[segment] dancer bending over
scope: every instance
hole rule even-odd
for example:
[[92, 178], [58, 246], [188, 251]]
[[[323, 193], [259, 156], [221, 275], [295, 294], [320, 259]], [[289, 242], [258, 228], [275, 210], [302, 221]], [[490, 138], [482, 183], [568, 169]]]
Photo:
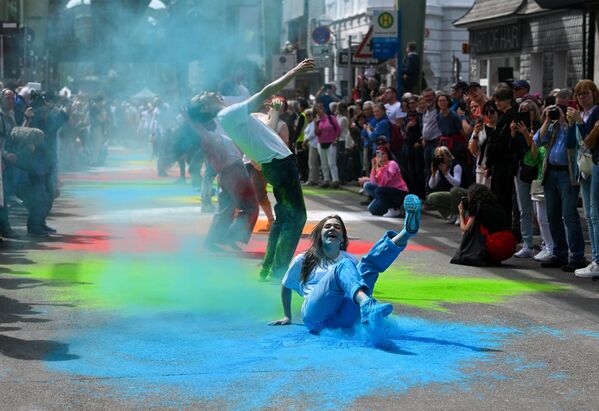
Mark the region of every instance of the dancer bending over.
[[291, 292], [295, 291], [305, 299], [301, 311], [304, 323], [311, 332], [317, 332], [325, 328], [349, 328], [359, 320], [363, 323], [375, 322], [391, 314], [393, 308], [391, 304], [381, 304], [371, 297], [374, 286], [380, 272], [384, 272], [404, 249], [407, 245], [409, 238], [415, 235], [419, 229], [421, 204], [417, 196], [408, 194], [403, 202], [406, 213], [404, 228], [399, 234], [389, 230], [356, 265], [356, 258], [347, 252], [348, 240], [346, 228], [341, 218], [335, 214], [321, 220], [311, 233], [312, 245], [307, 251], [297, 256], [292, 262], [283, 280], [281, 292], [284, 318], [270, 323], [270, 325], [291, 325]]
[[287, 146], [273, 130], [251, 115], [263, 105], [265, 100], [278, 92], [296, 76], [301, 73], [315, 69], [314, 60], [308, 59], [303, 61], [283, 76], [266, 86], [258, 93], [243, 102], [227, 107], [219, 93], [202, 93], [192, 98], [188, 111], [189, 116], [195, 123], [206, 123], [215, 118], [227, 134], [248, 158], [260, 164], [265, 178], [272, 185], [276, 203], [274, 209], [276, 217], [269, 236], [268, 243], [260, 276], [262, 279], [281, 278], [287, 269], [300, 239], [306, 219], [306, 210], [298, 170], [291, 152]]

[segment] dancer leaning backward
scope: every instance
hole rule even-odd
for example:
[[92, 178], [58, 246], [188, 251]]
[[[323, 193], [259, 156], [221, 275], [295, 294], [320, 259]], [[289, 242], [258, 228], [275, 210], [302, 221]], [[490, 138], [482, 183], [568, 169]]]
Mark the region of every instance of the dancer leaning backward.
[[272, 185], [276, 203], [275, 208], [275, 221], [271, 229], [265, 256], [260, 274], [261, 279], [281, 279], [287, 270], [298, 243], [306, 221], [306, 210], [298, 170], [290, 150], [274, 131], [250, 114], [258, 111], [265, 101], [282, 89], [297, 75], [314, 69], [315, 65], [313, 59], [306, 59], [279, 79], [269, 84], [260, 91], [243, 102], [226, 107], [221, 95], [213, 92], [204, 92], [193, 97], [188, 108], [188, 114], [192, 121], [199, 123], [206, 123], [216, 118], [223, 129], [248, 158], [260, 164], [266, 180]]

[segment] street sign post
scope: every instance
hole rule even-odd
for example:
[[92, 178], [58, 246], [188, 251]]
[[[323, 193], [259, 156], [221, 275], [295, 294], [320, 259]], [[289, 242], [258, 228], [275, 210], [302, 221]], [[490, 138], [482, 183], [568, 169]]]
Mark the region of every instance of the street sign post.
[[329, 26], [322, 25], [315, 28], [312, 32], [311, 54], [314, 60], [317, 69], [322, 69], [328, 67], [330, 63], [330, 55], [331, 51], [330, 47], [331, 33]]
[[[296, 66], [296, 58], [295, 54], [276, 54], [272, 56], [272, 78], [276, 79], [281, 77]], [[295, 86], [295, 81], [294, 79], [286, 85], [285, 89], [292, 90]]]
[[392, 58], [396, 55], [398, 46], [398, 28], [399, 26], [396, 12], [392, 9], [378, 9], [373, 12], [372, 52], [374, 57], [382, 60], [386, 60]]
[[373, 26], [370, 27], [366, 35], [362, 41], [359, 45], [356, 51], [353, 55], [357, 58], [362, 58], [366, 59], [374, 57], [373, 56], [371, 45]]

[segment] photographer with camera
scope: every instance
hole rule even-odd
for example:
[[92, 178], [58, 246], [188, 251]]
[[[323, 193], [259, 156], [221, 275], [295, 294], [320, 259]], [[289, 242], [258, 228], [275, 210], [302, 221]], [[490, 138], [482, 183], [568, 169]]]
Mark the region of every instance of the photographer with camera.
[[523, 247], [513, 256], [517, 258], [532, 258], [534, 254], [533, 242], [532, 209], [533, 205], [531, 197], [531, 184], [537, 178], [540, 159], [538, 156], [533, 157], [531, 153], [532, 139], [536, 130], [541, 127], [539, 107], [531, 100], [526, 100], [521, 103], [515, 120], [510, 124], [511, 134], [517, 157], [518, 165], [518, 170], [514, 178], [517, 202], [520, 213], [520, 231], [522, 235]]
[[334, 102], [338, 102], [342, 99], [336, 93], [336, 87], [335, 83], [326, 83], [319, 89], [315, 96], [315, 102], [322, 104], [325, 113], [330, 115], [334, 114], [330, 109], [330, 103]]
[[473, 184], [468, 189], [465, 196], [461, 198], [458, 208], [460, 229], [463, 235], [460, 246], [450, 263], [477, 266], [498, 264], [511, 257], [515, 250], [516, 243], [511, 228], [510, 218], [505, 212], [495, 196], [486, 185], [479, 184]]
[[588, 266], [584, 255], [585, 247], [577, 205], [580, 188], [577, 178], [578, 174], [577, 155], [578, 143], [573, 118], [569, 116], [567, 121], [565, 110], [561, 108], [567, 106], [570, 95], [567, 90], [561, 90], [556, 97], [556, 105], [548, 106], [543, 113], [543, 123], [540, 129], [535, 134], [533, 140], [537, 146], [546, 148], [547, 154], [544, 160], [542, 181], [550, 230], [554, 241], [553, 258], [542, 263], [541, 266], [550, 268], [561, 267], [562, 271], [570, 272]]
[[376, 148], [375, 156], [372, 160], [372, 165], [370, 177], [360, 177], [359, 182], [363, 187], [364, 191], [373, 199], [368, 206], [368, 210], [374, 215], [386, 217], [399, 217], [401, 214], [401, 207], [404, 199], [409, 192], [407, 185], [402, 176], [399, 165], [395, 161], [390, 159], [390, 151], [386, 146], [381, 145]]
[[465, 195], [466, 191], [463, 185], [462, 173], [463, 173], [462, 167], [454, 157], [446, 146], [440, 146], [435, 149], [431, 167], [431, 176], [428, 182], [430, 193], [425, 201], [425, 205], [430, 209], [438, 210], [442, 217], [447, 219], [448, 223], [455, 224], [457, 219], [458, 205], [461, 198]]
[[[482, 108], [481, 114], [476, 117], [474, 128], [468, 144], [468, 148], [470, 152], [476, 159], [476, 169], [475, 173], [476, 183], [485, 185], [490, 188], [491, 182], [491, 176], [487, 173], [486, 168], [487, 155], [486, 150], [489, 139], [494, 135], [499, 117], [498, 111], [494, 101], [487, 101]], [[471, 101], [471, 107], [476, 103]]]

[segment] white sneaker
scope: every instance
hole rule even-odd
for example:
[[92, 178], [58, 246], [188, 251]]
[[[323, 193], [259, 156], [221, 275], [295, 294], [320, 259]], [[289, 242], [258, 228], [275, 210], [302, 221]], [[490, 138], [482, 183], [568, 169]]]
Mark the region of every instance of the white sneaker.
[[540, 262], [545, 262], [550, 260], [553, 258], [553, 254], [549, 252], [548, 252], [546, 248], [543, 248], [542, 250], [533, 257], [533, 260]]
[[382, 216], [385, 217], [389, 217], [394, 218], [400, 216], [401, 212], [400, 209], [390, 208], [389, 208], [387, 212]]
[[534, 251], [525, 246], [523, 248], [514, 254], [514, 257], [519, 258], [532, 258], [534, 255]]
[[456, 215], [451, 214], [448, 218], [447, 217], [446, 223], [451, 225], [455, 225], [455, 222], [458, 221], [459, 221], [459, 217]]
[[599, 266], [596, 262], [591, 262], [588, 266], [575, 270], [575, 274], [577, 277], [584, 278], [588, 278], [599, 277]]

